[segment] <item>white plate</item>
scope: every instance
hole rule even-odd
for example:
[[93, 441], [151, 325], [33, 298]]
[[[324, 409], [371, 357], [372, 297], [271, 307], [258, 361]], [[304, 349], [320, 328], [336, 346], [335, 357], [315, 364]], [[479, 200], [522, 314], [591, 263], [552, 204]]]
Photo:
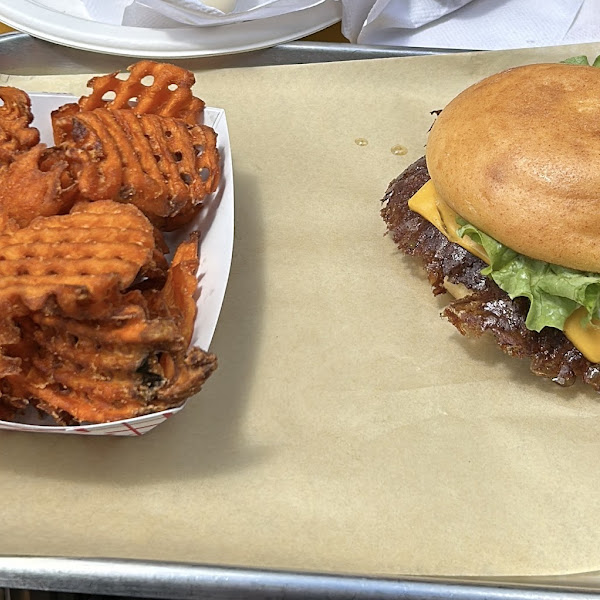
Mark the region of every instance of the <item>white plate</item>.
[[[204, 113], [204, 124], [211, 126], [218, 134], [218, 146], [221, 158], [222, 175], [218, 190], [205, 203], [205, 207], [189, 227], [169, 235], [167, 242], [171, 248], [188, 237], [189, 231], [198, 229], [201, 233], [198, 308], [192, 344], [208, 350], [217, 324], [228, 280], [233, 248], [234, 210], [233, 172], [226, 116], [224, 109], [206, 107]], [[36, 411], [30, 410], [19, 423], [0, 421], [0, 429], [6, 429], [32, 432], [135, 436], [145, 433], [183, 408], [177, 408], [139, 417], [103, 424], [65, 427], [52, 425], [49, 419], [40, 418]], [[40, 132], [41, 141], [49, 145], [53, 144], [50, 116], [51, 111], [66, 103], [76, 101], [75, 97], [63, 94], [40, 94], [30, 93], [34, 118], [33, 124]]]
[[337, 0], [327, 0], [311, 8], [280, 16], [233, 24], [209, 27], [180, 27], [168, 29], [153, 29], [112, 25], [91, 21], [81, 17], [56, 10], [49, 0], [0, 0], [0, 21], [14, 28], [44, 40], [75, 48], [110, 54], [148, 58], [187, 58], [238, 53], [272, 46], [309, 35], [339, 21], [341, 17], [341, 3]]

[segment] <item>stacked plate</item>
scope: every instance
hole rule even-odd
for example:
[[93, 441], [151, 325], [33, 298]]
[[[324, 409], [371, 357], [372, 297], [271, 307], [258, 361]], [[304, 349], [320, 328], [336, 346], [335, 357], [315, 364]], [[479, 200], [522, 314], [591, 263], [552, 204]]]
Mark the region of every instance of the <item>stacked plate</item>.
[[341, 4], [336, 0], [326, 0], [310, 8], [277, 16], [231, 24], [207, 27], [181, 26], [161, 29], [115, 25], [93, 21], [86, 17], [85, 12], [77, 8], [77, 3], [58, 0], [0, 0], [0, 21], [40, 39], [75, 48], [110, 54], [148, 58], [187, 58], [237, 53], [264, 48], [304, 37], [335, 23], [341, 19]]

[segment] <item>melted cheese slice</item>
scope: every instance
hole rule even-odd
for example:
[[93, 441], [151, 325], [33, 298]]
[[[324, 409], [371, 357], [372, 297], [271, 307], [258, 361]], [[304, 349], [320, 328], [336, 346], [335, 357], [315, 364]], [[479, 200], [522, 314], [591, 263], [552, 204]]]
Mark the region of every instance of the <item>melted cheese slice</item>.
[[569, 316], [565, 322], [563, 332], [565, 335], [582, 354], [592, 363], [600, 363], [600, 321], [593, 319], [588, 325], [583, 325], [582, 321], [586, 315], [586, 308], [580, 307]]
[[430, 179], [426, 184], [421, 187], [408, 201], [409, 208], [422, 216], [431, 223], [452, 242], [456, 243], [483, 260], [489, 264], [489, 259], [483, 247], [475, 242], [467, 236], [461, 238], [457, 233], [459, 226], [456, 220], [458, 216], [438, 195], [433, 183]]
[[[460, 227], [456, 220], [458, 215], [438, 195], [433, 183], [430, 179], [426, 184], [419, 189], [408, 201], [409, 208], [423, 217], [430, 222], [451, 241], [459, 245], [489, 264], [489, 259], [483, 247], [472, 240], [467, 236], [461, 237], [456, 233]], [[594, 320], [586, 326], [582, 322], [586, 310], [582, 307], [571, 314], [565, 322], [563, 331], [566, 336], [573, 344], [588, 360], [594, 363], [600, 363], [600, 321]]]

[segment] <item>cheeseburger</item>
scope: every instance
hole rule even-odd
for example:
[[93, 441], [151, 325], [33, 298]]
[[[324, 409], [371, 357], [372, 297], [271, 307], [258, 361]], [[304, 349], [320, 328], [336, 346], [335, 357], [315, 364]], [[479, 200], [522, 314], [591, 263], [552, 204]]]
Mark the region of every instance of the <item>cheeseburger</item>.
[[442, 313], [464, 335], [477, 336], [491, 331], [500, 347], [510, 355], [529, 359], [532, 371], [567, 387], [579, 377], [600, 392], [600, 68], [565, 64], [537, 64], [510, 69], [487, 78], [463, 91], [440, 112], [429, 134], [425, 156], [412, 165], [388, 186], [381, 213], [396, 244], [405, 253], [422, 259], [435, 295], [449, 292], [454, 298]]

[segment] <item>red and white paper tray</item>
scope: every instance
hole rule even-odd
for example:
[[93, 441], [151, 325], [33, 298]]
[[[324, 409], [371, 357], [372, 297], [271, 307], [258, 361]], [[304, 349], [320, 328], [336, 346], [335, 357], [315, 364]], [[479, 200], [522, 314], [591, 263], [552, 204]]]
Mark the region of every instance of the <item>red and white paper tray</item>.
[[[233, 173], [228, 130], [224, 109], [207, 107], [204, 112], [203, 123], [213, 128], [218, 136], [218, 146], [221, 158], [222, 175], [218, 190], [205, 201], [205, 207], [194, 222], [167, 237], [167, 243], [173, 247], [188, 237], [190, 231], [199, 230], [201, 234], [199, 276], [199, 290], [196, 319], [192, 345], [208, 350], [216, 327], [225, 293], [230, 269], [233, 245], [234, 205]], [[183, 409], [183, 405], [174, 409], [109, 423], [72, 426], [56, 426], [50, 418], [41, 416], [34, 409], [30, 409], [16, 422], [0, 421], [0, 430], [9, 430], [65, 434], [128, 436], [139, 436], [149, 431]], [[35, 116], [33, 124], [40, 132], [41, 141], [49, 145], [53, 144], [50, 113], [63, 104], [76, 101], [75, 97], [69, 95], [32, 93], [31, 98], [33, 112]]]

